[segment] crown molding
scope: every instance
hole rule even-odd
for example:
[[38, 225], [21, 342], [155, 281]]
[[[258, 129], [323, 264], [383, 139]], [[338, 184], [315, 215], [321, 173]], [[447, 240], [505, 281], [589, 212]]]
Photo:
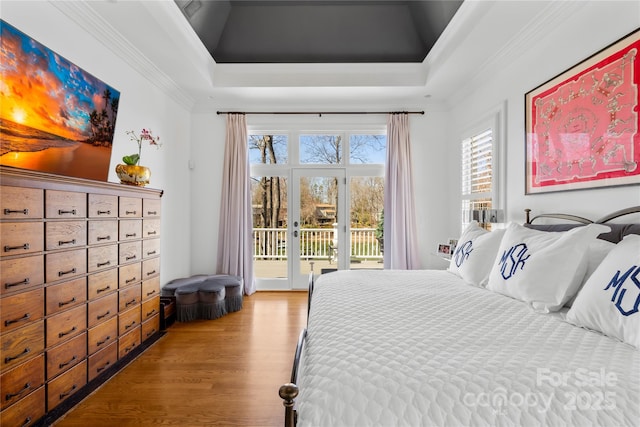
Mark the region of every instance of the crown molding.
[[196, 101], [190, 96], [184, 93], [178, 85], [166, 74], [162, 71], [139, 50], [134, 46], [119, 32], [103, 18], [90, 6], [90, 2], [78, 1], [50, 1], [50, 3], [73, 21], [80, 27], [90, 34], [116, 55], [121, 58], [142, 76], [183, 107], [190, 111]]

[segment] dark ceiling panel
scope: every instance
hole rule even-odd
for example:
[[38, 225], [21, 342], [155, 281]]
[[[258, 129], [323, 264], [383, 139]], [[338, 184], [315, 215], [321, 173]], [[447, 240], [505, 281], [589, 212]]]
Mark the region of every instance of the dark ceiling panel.
[[175, 0], [217, 63], [366, 63], [389, 62], [422, 62], [429, 51], [462, 2], [453, 0], [402, 1], [237, 1]]

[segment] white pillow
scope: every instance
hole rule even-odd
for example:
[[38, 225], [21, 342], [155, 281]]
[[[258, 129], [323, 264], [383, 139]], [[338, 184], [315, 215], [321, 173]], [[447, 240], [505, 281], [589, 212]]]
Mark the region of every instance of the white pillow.
[[578, 289], [578, 292], [564, 305], [567, 307], [571, 307], [577, 295], [584, 284], [597, 268], [611, 250], [616, 246], [614, 243], [601, 239], [597, 239], [590, 244], [589, 245], [587, 251], [587, 266], [585, 275], [581, 285]]
[[515, 223], [510, 223], [502, 240], [490, 274], [487, 289], [524, 301], [530, 304], [534, 310], [545, 313], [558, 310], [576, 293], [584, 277], [587, 266], [587, 247], [600, 234], [610, 230], [608, 226], [593, 224], [575, 228], [565, 232], [549, 232], [530, 229]]
[[567, 321], [580, 326], [599, 331], [606, 335], [617, 338], [640, 349], [640, 235], [630, 234], [623, 239], [606, 257], [587, 281], [577, 297], [572, 307], [567, 314]]
[[453, 253], [448, 270], [459, 276], [466, 282], [475, 286], [486, 286], [492, 266], [497, 254], [500, 243], [505, 231], [504, 229], [495, 230], [490, 232], [480, 227], [476, 221], [472, 221], [463, 232], [459, 239], [455, 250]]

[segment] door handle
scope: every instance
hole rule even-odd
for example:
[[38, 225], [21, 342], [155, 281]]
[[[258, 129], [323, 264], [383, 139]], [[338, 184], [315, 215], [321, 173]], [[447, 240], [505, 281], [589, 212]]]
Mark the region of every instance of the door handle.
[[296, 229], [293, 233], [293, 236], [297, 238], [298, 236], [298, 232]]

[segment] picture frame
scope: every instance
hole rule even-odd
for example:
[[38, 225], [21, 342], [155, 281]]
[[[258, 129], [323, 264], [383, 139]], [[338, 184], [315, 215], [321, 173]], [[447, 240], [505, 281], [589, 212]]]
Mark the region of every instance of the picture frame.
[[449, 238], [448, 241], [448, 243], [450, 247], [450, 252], [452, 255], [456, 248], [458, 243], [458, 239], [453, 238]]
[[5, 90], [0, 91], [0, 165], [59, 175], [102, 181], [107, 181], [108, 177], [120, 97], [119, 91], [5, 21], [0, 19], [0, 62], [7, 65], [3, 69], [2, 78]]
[[446, 258], [450, 258], [452, 254], [452, 250], [451, 245], [442, 243], [439, 243], [437, 247], [437, 254], [442, 257]]
[[640, 89], [640, 30], [636, 30], [525, 94], [525, 195], [560, 191], [640, 184], [640, 113], [638, 109]]

